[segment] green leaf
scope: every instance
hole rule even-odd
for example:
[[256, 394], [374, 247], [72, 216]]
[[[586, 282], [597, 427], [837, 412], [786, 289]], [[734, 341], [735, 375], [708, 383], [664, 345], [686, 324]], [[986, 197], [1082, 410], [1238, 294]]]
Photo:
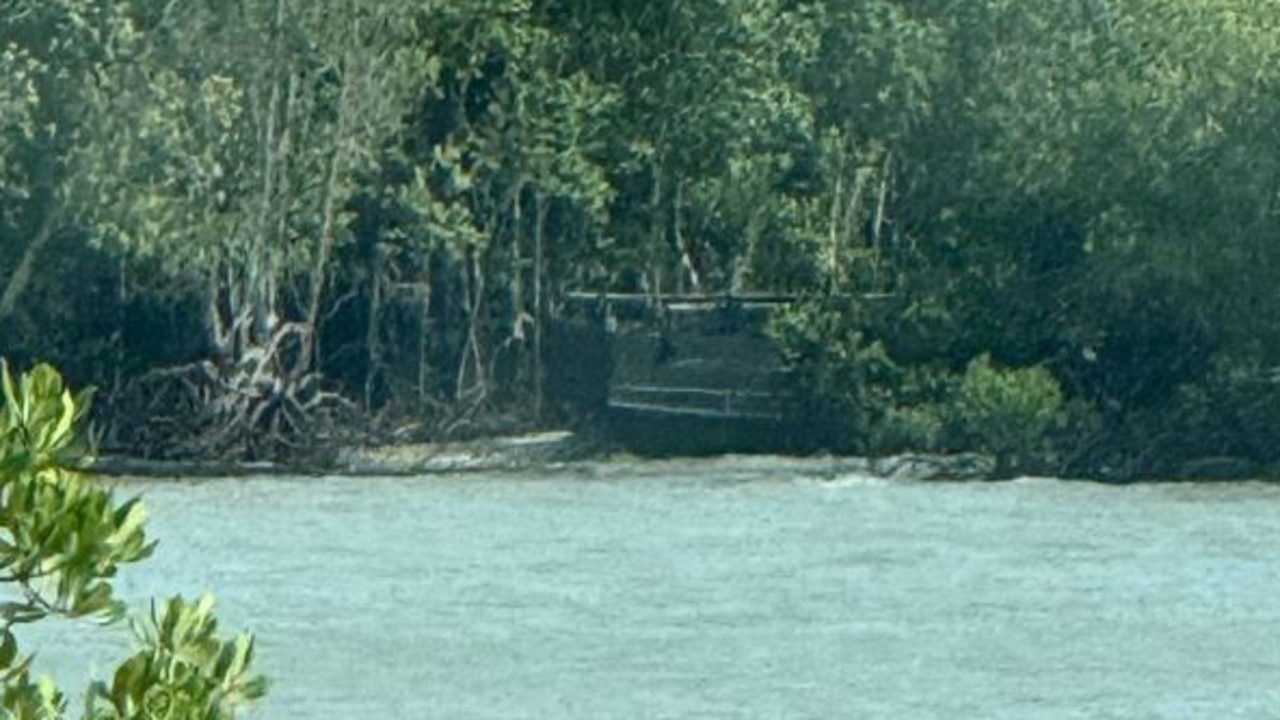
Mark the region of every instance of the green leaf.
[[18, 647], [16, 638], [10, 630], [2, 630], [2, 636], [0, 636], [0, 671], [8, 671], [12, 666], [14, 661], [17, 657]]

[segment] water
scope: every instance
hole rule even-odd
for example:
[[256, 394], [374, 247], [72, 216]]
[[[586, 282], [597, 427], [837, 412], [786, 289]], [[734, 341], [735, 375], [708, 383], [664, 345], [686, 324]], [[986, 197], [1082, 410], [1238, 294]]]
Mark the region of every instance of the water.
[[[272, 694], [253, 718], [1193, 718], [1280, 717], [1280, 569], [1272, 545], [1280, 530], [1280, 487], [1260, 484], [1110, 486], [1042, 480], [989, 484], [889, 483], [835, 471], [830, 462], [731, 458], [702, 461], [591, 464], [527, 475], [481, 475], [409, 479], [268, 479], [126, 485], [145, 494], [162, 544], [154, 560], [124, 573], [119, 587], [131, 598], [215, 589], [227, 627], [251, 626], [260, 636], [261, 668], [273, 678]], [[62, 625], [41, 631], [42, 664], [73, 680], [103, 673], [128, 645], [125, 631]]]

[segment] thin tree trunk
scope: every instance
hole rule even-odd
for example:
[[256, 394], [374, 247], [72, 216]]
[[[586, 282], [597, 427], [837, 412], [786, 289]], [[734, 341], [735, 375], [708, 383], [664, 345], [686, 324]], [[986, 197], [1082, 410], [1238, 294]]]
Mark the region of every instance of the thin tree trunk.
[[[455, 390], [455, 399], [460, 401], [473, 388], [484, 388], [484, 367], [479, 338], [480, 311], [484, 294], [484, 281], [475, 247], [468, 249], [463, 271], [464, 285], [464, 295], [467, 300], [467, 333], [457, 375]], [[467, 369], [470, 365], [475, 385], [467, 386]]]
[[464, 258], [460, 276], [462, 287], [462, 295], [464, 304], [465, 320], [468, 324], [455, 378], [454, 397], [455, 402], [460, 402], [464, 394], [466, 386], [466, 371], [471, 349], [470, 345], [473, 339], [471, 320], [473, 314], [471, 309], [472, 297], [470, 270], [470, 256]]
[[831, 278], [837, 289], [842, 285], [843, 269], [841, 245], [843, 236], [841, 221], [841, 205], [843, 198], [843, 189], [844, 173], [843, 164], [836, 178], [831, 201], [829, 225], [829, 257]]
[[[204, 302], [204, 329], [216, 362], [220, 368], [234, 352], [232, 345], [234, 340], [233, 335], [234, 331], [229, 331], [223, 319], [219, 306], [219, 282], [216, 278], [216, 271], [206, 283]], [[229, 293], [229, 301], [233, 308], [235, 303], [235, 293]]]
[[0, 299], [0, 324], [8, 319], [16, 308], [18, 301], [25, 292], [30, 283], [36, 259], [53, 235], [57, 224], [57, 212], [52, 210], [46, 212], [36, 233], [27, 245], [19, 264], [11, 274]]
[[[691, 245], [687, 245], [684, 238], [682, 216], [684, 182], [682, 178], [676, 182], [675, 195], [671, 210], [672, 218], [672, 231], [675, 244], [680, 254], [680, 261], [688, 277], [691, 291], [698, 293], [701, 289], [701, 281], [700, 270], [696, 261], [697, 253], [697, 248]], [[680, 288], [682, 292], [685, 278], [681, 277]]]
[[535, 420], [541, 421], [544, 398], [544, 384], [542, 354], [544, 313], [543, 300], [543, 276], [545, 228], [549, 207], [540, 193], [535, 195], [536, 211], [536, 221], [534, 235], [534, 335], [533, 349], [535, 398], [534, 403], [534, 414]]
[[510, 337], [523, 343], [524, 335], [523, 323], [525, 319], [524, 304], [523, 261], [521, 243], [523, 237], [522, 198], [524, 185], [520, 182], [514, 191], [511, 206], [513, 228], [512, 237], [512, 269], [509, 290], [513, 319]]
[[[112, 382], [107, 407], [115, 408], [124, 390], [125, 379], [124, 370], [127, 353], [125, 330], [127, 322], [128, 281], [126, 256], [121, 255], [118, 261], [118, 279], [115, 314], [116, 326], [111, 337], [111, 344], [113, 357]], [[114, 446], [117, 436], [118, 424], [112, 417], [119, 413], [113, 412], [108, 415], [105, 438]]]
[[270, 76], [270, 92], [262, 136], [263, 167], [262, 187], [258, 220], [253, 232], [245, 279], [249, 305], [252, 311], [252, 322], [248, 332], [249, 345], [263, 345], [268, 342], [277, 320], [274, 310], [274, 269], [270, 254], [273, 209], [277, 200], [277, 162], [281, 159], [280, 144], [277, 138], [280, 107], [283, 90], [280, 73], [284, 59], [283, 43], [286, 0], [275, 0], [271, 27], [273, 66]]
[[883, 258], [882, 237], [882, 231], [885, 215], [892, 157], [892, 153], [887, 153], [881, 171], [880, 184], [875, 215], [872, 227], [872, 241], [874, 256], [874, 263], [873, 268], [874, 276], [873, 289], [879, 291], [883, 289], [880, 285], [880, 270]]
[[418, 290], [422, 296], [420, 300], [420, 323], [418, 343], [418, 372], [417, 385], [419, 404], [425, 403], [428, 396], [428, 380], [430, 372], [430, 366], [427, 355], [429, 344], [429, 334], [431, 323], [431, 294], [432, 290], [430, 270], [430, 263], [428, 259], [424, 282], [419, 284]]
[[[855, 232], [859, 232], [859, 212], [862, 202], [862, 198], [870, 171], [866, 168], [858, 168], [854, 173], [854, 181], [844, 211], [843, 229], [847, 239], [841, 245], [852, 247]], [[859, 278], [857, 256], [854, 256], [850, 274], [856, 286]], [[864, 237], [862, 242], [866, 243], [869, 239]]]
[[660, 303], [662, 295], [662, 275], [660, 250], [665, 220], [661, 211], [662, 191], [662, 172], [661, 163], [655, 159], [652, 166], [653, 180], [650, 201], [650, 241], [649, 254], [651, 286], [647, 292]]
[[[368, 365], [365, 381], [364, 403], [366, 411], [371, 411], [373, 407], [373, 396], [374, 382], [380, 370], [381, 361], [378, 329], [382, 300], [383, 263], [380, 251], [374, 248], [374, 264], [370, 297], [365, 341]], [[313, 330], [309, 329], [306, 334], [310, 334]]]
[[473, 250], [471, 258], [472, 271], [475, 277], [473, 288], [474, 299], [472, 303], [472, 309], [469, 330], [476, 383], [483, 394], [487, 389], [487, 378], [485, 374], [484, 358], [480, 341], [480, 333], [481, 313], [484, 301], [485, 287], [485, 279], [478, 252]]
[[336, 224], [338, 181], [345, 169], [345, 139], [348, 114], [347, 101], [350, 83], [344, 82], [338, 101], [337, 135], [338, 145], [331, 154], [326, 174], [322, 215], [321, 246], [312, 270], [307, 312], [305, 322], [307, 330], [303, 340], [303, 351], [300, 357], [300, 373], [312, 369], [317, 361], [315, 356], [318, 343], [320, 308], [325, 289], [329, 265], [336, 239]]

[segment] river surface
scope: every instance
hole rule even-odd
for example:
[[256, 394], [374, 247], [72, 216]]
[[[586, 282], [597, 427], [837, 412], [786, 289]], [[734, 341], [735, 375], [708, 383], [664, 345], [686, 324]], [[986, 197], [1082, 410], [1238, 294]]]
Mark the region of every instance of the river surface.
[[[123, 493], [144, 493], [161, 544], [153, 560], [123, 572], [119, 588], [129, 598], [216, 590], [225, 628], [250, 627], [260, 636], [260, 666], [274, 681], [270, 697], [248, 717], [265, 719], [434, 718], [822, 718], [1280, 718], [1280, 486], [1256, 484], [1110, 486], [1039, 479], [985, 484], [887, 482], [840, 471], [824, 460], [726, 458], [718, 460], [584, 464], [534, 473], [386, 479], [304, 478], [125, 483]], [[23, 640], [42, 645], [41, 664], [73, 683], [101, 674], [129, 647], [127, 630], [62, 623]]]

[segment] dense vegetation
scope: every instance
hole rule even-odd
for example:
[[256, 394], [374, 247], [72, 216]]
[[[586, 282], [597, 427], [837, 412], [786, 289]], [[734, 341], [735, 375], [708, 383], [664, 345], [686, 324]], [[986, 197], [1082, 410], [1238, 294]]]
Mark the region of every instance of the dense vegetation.
[[808, 298], [773, 325], [833, 422], [832, 444], [864, 451], [982, 448], [1000, 456], [1006, 469], [1128, 474], [1172, 472], [1191, 459], [1229, 455], [1261, 466], [1276, 460], [1277, 266], [1280, 106], [1280, 8], [1241, 0], [557, 0], [253, 0], [176, 3], [153, 0], [0, 0], [0, 351], [21, 358], [49, 358], [104, 390], [105, 441], [157, 453], [264, 453], [304, 445], [363, 418], [390, 429], [416, 417], [421, 435], [460, 433], [485, 418], [546, 419], [557, 410], [542, 394], [549, 325], [567, 290], [803, 292]]
[[[155, 545], [145, 537], [145, 509], [137, 499], [121, 503], [84, 473], [82, 421], [88, 409], [87, 394], [72, 395], [56, 371], [44, 364], [15, 379], [6, 364], [0, 363], [0, 561], [6, 597], [0, 604], [0, 705], [4, 717], [22, 720], [53, 720], [66, 717], [70, 702], [50, 677], [31, 679], [33, 656], [20, 654], [16, 630], [21, 625], [60, 618], [97, 620], [106, 624], [127, 615], [125, 605], [114, 597], [112, 580], [120, 566], [146, 559]], [[253, 674], [254, 642], [249, 634], [225, 642], [218, 637], [211, 595], [193, 603], [175, 596], [133, 624], [142, 646], [106, 679], [96, 681], [85, 694], [82, 718], [97, 720], [148, 718], [231, 720], [238, 708], [266, 693], [265, 681]]]

